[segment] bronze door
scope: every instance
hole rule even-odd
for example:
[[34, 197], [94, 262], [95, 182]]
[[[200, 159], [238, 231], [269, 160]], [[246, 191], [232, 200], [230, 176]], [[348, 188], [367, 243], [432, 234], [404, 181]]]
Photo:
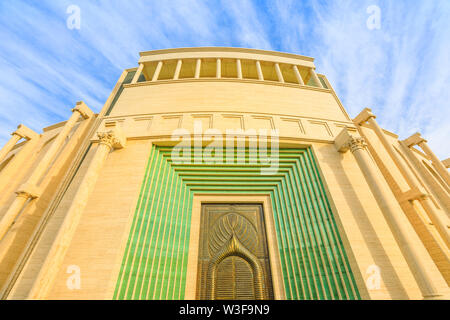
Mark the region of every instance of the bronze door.
[[266, 234], [262, 205], [258, 204], [203, 204], [200, 231], [200, 245], [199, 249], [197, 299], [230, 299], [246, 300], [273, 299], [273, 293]]

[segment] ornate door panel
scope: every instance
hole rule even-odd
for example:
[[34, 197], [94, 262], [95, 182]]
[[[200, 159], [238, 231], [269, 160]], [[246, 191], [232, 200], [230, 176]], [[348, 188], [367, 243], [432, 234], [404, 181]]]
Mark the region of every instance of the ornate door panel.
[[273, 292], [265, 227], [264, 222], [262, 205], [256, 204], [204, 204], [202, 208], [202, 213], [200, 231], [199, 265], [197, 293], [197, 299], [273, 299]]

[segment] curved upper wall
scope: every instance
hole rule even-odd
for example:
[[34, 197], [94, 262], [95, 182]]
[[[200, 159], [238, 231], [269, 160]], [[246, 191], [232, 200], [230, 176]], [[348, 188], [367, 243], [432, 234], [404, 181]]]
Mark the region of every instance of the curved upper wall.
[[141, 52], [139, 63], [143, 63], [153, 61], [176, 59], [218, 58], [224, 58], [239, 59], [256, 60], [269, 61], [281, 63], [301, 65], [314, 68], [314, 58], [295, 54], [264, 50], [243, 48], [221, 47], [193, 47], [191, 48], [182, 48], [164, 49]]
[[[113, 101], [111, 106], [107, 106], [104, 114], [108, 118], [117, 118], [131, 116], [153, 116], [163, 117], [172, 115], [188, 118], [196, 114], [222, 115], [226, 114], [254, 116], [269, 115], [283, 118], [332, 121], [352, 125], [351, 121], [325, 76], [315, 73], [314, 58], [291, 54], [261, 50], [237, 48], [201, 47], [157, 50], [140, 53], [139, 67], [127, 70]], [[178, 127], [184, 127], [183, 122]]]

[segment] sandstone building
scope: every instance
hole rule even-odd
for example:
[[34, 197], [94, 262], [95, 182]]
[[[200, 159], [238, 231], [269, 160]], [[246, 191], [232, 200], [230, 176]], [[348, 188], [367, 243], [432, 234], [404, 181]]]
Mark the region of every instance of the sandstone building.
[[[0, 298], [5, 299], [448, 299], [450, 278], [449, 246], [450, 176], [448, 172], [449, 160], [439, 160], [419, 133], [402, 140], [395, 134], [380, 128], [371, 109], [365, 109], [354, 119], [350, 118], [326, 77], [315, 72], [314, 59], [292, 54], [240, 48], [185, 48], [141, 52], [138, 67], [123, 72], [101, 111], [95, 115], [84, 102], [77, 103], [67, 121], [44, 128], [40, 135], [21, 124], [0, 152]], [[181, 140], [183, 161], [175, 161], [174, 153]], [[220, 153], [220, 146], [232, 146]], [[274, 165], [274, 172], [263, 172]]]

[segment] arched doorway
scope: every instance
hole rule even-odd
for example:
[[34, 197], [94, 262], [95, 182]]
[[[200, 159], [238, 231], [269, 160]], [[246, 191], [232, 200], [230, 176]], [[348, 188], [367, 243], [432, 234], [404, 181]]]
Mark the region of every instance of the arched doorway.
[[202, 207], [202, 216], [200, 230], [199, 272], [197, 298], [217, 300], [222, 299], [236, 299], [240, 300], [251, 299], [273, 299], [273, 293], [265, 228], [263, 217], [262, 206], [253, 204], [224, 204], [207, 204]]

